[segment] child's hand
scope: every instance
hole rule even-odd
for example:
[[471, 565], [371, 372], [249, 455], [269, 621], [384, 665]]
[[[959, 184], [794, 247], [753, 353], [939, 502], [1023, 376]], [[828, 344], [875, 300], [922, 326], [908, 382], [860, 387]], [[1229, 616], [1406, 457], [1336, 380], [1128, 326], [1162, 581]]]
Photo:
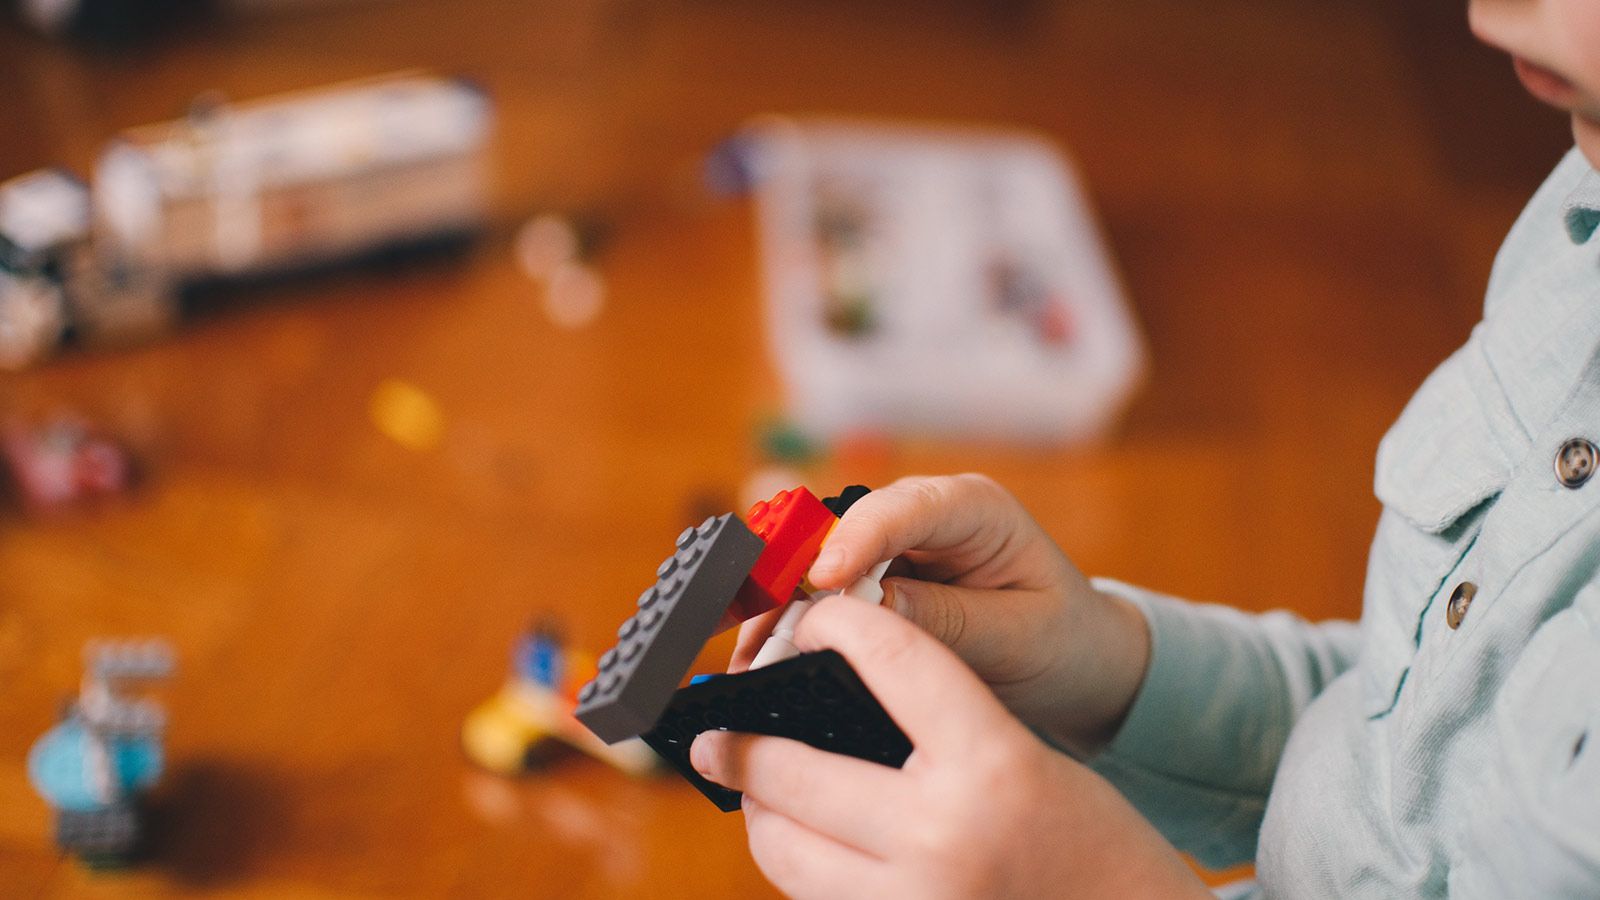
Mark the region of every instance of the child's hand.
[[800, 623], [795, 641], [802, 650], [838, 649], [905, 732], [915, 748], [901, 770], [821, 751], [792, 740], [727, 732], [704, 732], [691, 748], [692, 765], [706, 778], [742, 792], [751, 854], [766, 876], [782, 891], [794, 897], [1210, 897], [1177, 854], [1107, 782], [1069, 758], [1048, 748], [1005, 711], [989, 690], [948, 649], [889, 611], [843, 597], [821, 601]]
[[[1141, 614], [1127, 603], [1096, 591], [1013, 497], [992, 480], [975, 474], [932, 478], [907, 478], [864, 496], [843, 517], [809, 575], [818, 588], [842, 589], [879, 561], [900, 557], [887, 578], [885, 603], [952, 648], [1016, 715], [1060, 744], [1086, 753], [1113, 737], [1143, 678], [1149, 655], [1149, 636]], [[782, 610], [749, 620], [743, 625], [729, 671], [746, 669]]]

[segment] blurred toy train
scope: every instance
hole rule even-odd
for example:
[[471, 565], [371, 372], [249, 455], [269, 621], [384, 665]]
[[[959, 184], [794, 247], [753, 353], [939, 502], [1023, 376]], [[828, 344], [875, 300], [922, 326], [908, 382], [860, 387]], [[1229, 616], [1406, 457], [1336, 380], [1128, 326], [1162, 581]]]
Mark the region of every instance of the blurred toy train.
[[67, 346], [138, 340], [169, 328], [187, 310], [240, 286], [463, 245], [485, 227], [489, 202], [489, 142], [494, 111], [486, 94], [466, 81], [422, 75], [401, 75], [237, 105], [201, 98], [185, 119], [130, 130], [115, 138], [101, 154], [90, 186], [59, 170], [43, 170], [0, 183], [0, 368], [21, 369]]

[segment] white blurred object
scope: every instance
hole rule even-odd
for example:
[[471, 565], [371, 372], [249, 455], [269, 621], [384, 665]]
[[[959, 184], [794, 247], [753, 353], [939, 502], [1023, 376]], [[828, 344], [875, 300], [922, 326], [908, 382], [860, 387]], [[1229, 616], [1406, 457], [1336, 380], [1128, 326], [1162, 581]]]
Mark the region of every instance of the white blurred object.
[[520, 228], [516, 236], [514, 249], [517, 264], [525, 276], [542, 286], [544, 311], [554, 324], [568, 330], [582, 329], [596, 321], [603, 310], [605, 299], [605, 283], [598, 270], [584, 259], [582, 239], [576, 226], [567, 218], [549, 213], [536, 216]]
[[242, 104], [204, 103], [188, 119], [128, 130], [101, 156], [94, 181], [96, 236], [103, 251], [136, 266], [160, 268], [181, 282], [272, 273], [336, 262], [394, 246], [479, 230], [486, 220], [489, 190], [487, 149], [494, 111], [487, 95], [465, 81], [413, 74], [387, 77]]
[[[145, 340], [170, 328], [197, 297], [217, 288], [461, 247], [487, 225], [489, 198], [488, 149], [494, 109], [486, 95], [467, 81], [404, 73], [233, 106], [212, 95], [199, 98], [186, 119], [128, 130], [110, 143], [100, 157], [92, 189], [59, 171], [47, 170], [0, 183], [0, 369], [17, 369], [44, 359], [65, 345], [100, 345]], [[596, 278], [565, 281], [561, 297], [568, 320], [592, 319], [602, 298]]]
[[545, 308], [547, 314], [556, 325], [574, 331], [593, 323], [603, 310], [605, 295], [604, 282], [593, 267], [575, 260], [569, 260], [557, 266], [545, 286]]
[[800, 428], [824, 439], [859, 430], [1041, 441], [1092, 439], [1107, 428], [1137, 385], [1145, 363], [1141, 340], [1085, 196], [1067, 160], [1056, 147], [1037, 137], [1006, 131], [894, 127], [874, 124], [763, 118], [729, 142], [757, 198], [769, 341], [786, 386], [791, 415]]
[[552, 278], [560, 265], [578, 258], [580, 251], [580, 240], [575, 226], [566, 218], [551, 214], [541, 214], [528, 221], [517, 233], [515, 247], [518, 263], [524, 274], [532, 280], [543, 281]]
[[27, 253], [38, 253], [62, 244], [79, 241], [87, 237], [89, 225], [89, 198], [87, 190], [80, 180], [60, 170], [44, 169], [0, 183], [0, 234]]
[[88, 237], [88, 191], [81, 182], [60, 170], [38, 171], [0, 183], [0, 369], [16, 370], [49, 356], [59, 344], [69, 324], [69, 299], [65, 283], [66, 273]]

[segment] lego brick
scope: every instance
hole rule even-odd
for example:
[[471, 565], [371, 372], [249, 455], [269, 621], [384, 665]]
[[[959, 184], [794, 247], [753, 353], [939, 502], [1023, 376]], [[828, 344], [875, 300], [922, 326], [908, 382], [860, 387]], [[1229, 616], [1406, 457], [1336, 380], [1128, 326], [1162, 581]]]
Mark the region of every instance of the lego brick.
[[861, 485], [852, 485], [843, 489], [839, 495], [825, 498], [822, 502], [836, 517], [842, 517], [847, 510], [856, 502], [870, 492], [871, 488]]
[[639, 597], [639, 610], [618, 629], [619, 643], [600, 658], [596, 677], [578, 692], [577, 719], [608, 744], [648, 731], [655, 723], [762, 552], [764, 544], [744, 523], [729, 513], [684, 530], [676, 540], [677, 551], [658, 566], [656, 583]]
[[724, 812], [740, 808], [740, 794], [702, 778], [689, 763], [689, 747], [702, 731], [721, 729], [797, 739], [813, 747], [900, 768], [913, 750], [910, 742], [839, 653], [828, 650], [793, 657], [764, 668], [713, 678], [677, 691], [656, 726], [642, 737], [678, 772]]
[[729, 624], [753, 617], [788, 602], [815, 559], [829, 530], [837, 520], [823, 503], [803, 486], [792, 490], [781, 491], [770, 500], [756, 503], [747, 514], [748, 526], [766, 543], [766, 547], [729, 608]]

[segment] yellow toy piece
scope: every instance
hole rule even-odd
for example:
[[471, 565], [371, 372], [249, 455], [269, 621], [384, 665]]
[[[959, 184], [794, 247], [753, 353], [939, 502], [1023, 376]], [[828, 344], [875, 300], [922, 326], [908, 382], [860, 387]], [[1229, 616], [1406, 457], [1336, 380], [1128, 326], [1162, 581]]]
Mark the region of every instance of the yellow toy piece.
[[637, 738], [609, 745], [597, 738], [574, 717], [577, 689], [594, 675], [597, 666], [593, 658], [585, 654], [568, 654], [559, 692], [530, 679], [514, 676], [493, 696], [472, 711], [462, 725], [462, 742], [465, 753], [475, 764], [502, 775], [520, 775], [534, 768], [552, 740], [565, 744], [631, 775], [645, 775], [659, 768], [660, 760], [656, 753]]

